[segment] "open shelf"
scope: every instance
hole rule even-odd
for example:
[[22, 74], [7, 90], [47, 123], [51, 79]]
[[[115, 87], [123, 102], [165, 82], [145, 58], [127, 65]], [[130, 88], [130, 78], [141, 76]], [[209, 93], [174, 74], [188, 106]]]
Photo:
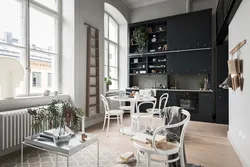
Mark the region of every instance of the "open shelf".
[[150, 35], [154, 35], [162, 33], [166, 33], [168, 31], [156, 31], [158, 32], [147, 33]]

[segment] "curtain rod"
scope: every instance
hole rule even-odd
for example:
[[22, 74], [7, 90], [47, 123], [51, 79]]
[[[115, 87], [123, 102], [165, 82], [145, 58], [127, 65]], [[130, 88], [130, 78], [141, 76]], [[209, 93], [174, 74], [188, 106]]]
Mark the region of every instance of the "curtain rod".
[[85, 22], [84, 25], [86, 25], [98, 31], [100, 31], [100, 30], [96, 28]]

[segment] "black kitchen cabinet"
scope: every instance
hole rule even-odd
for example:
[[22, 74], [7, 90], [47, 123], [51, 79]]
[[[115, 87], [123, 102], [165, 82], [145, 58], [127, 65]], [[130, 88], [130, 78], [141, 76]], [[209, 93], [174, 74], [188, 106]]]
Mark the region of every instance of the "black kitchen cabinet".
[[228, 109], [229, 111], [228, 104], [228, 90], [226, 90], [218, 87], [228, 76], [228, 68], [227, 64], [228, 56], [228, 41], [226, 41], [222, 44], [217, 46], [216, 49], [216, 70], [217, 72], [215, 74], [216, 79], [215, 80], [215, 89], [216, 93], [215, 95], [215, 99], [216, 105], [215, 103], [216, 109], [216, 123], [227, 124], [228, 124]]
[[190, 74], [207, 73], [211, 73], [212, 65], [212, 61], [211, 50], [199, 50], [201, 51], [186, 52], [182, 52], [170, 53], [167, 58], [167, 73], [172, 74]]
[[209, 9], [208, 10], [198, 11], [171, 17], [168, 20], [167, 29], [168, 33], [167, 37], [168, 45], [168, 49], [171, 50], [181, 50], [185, 49], [204, 48], [211, 47], [212, 45], [212, 41], [211, 43], [212, 37], [212, 11], [213, 10]]
[[223, 89], [219, 89], [217, 93], [216, 94], [216, 123], [223, 124], [228, 124], [228, 116], [229, 118], [228, 112], [229, 108], [228, 103], [228, 90]]
[[198, 113], [199, 117], [199, 121], [210, 122], [214, 122], [213, 117], [213, 100], [212, 93], [200, 93], [199, 96], [199, 111]]

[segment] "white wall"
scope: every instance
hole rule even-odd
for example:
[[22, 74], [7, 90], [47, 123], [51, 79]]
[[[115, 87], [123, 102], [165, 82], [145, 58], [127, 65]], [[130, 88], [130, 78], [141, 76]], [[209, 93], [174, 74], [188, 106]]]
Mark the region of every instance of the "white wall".
[[[100, 85], [103, 85], [103, 73], [104, 69], [103, 65], [104, 59], [104, 2], [106, 1], [121, 11], [122, 15], [126, 18], [128, 18], [129, 12], [128, 8], [119, 0], [75, 0], [73, 1], [63, 0], [63, 55], [63, 59], [61, 63], [62, 68], [61, 81], [61, 92], [64, 93], [69, 94], [72, 101], [76, 107], [82, 107], [85, 111], [86, 95], [86, 54], [86, 27], [84, 24], [85, 22], [100, 30], [99, 35], [99, 46], [100, 50], [99, 54], [100, 60]], [[103, 119], [101, 115], [97, 115], [90, 118], [93, 120], [86, 120], [86, 127], [99, 122]], [[100, 87], [100, 92], [103, 92], [103, 87]]]
[[[183, 13], [187, 12], [186, 11], [186, 0], [168, 0], [163, 2], [162, 2], [146, 6], [137, 8], [131, 10], [130, 15], [130, 23], [133, 23], [148, 20], [153, 19], [175, 15]], [[216, 9], [217, 4], [218, 0], [192, 0], [191, 11], [202, 10], [202, 9], [213, 8], [213, 11], [217, 10]]]
[[249, 167], [250, 165], [250, 120], [249, 104], [250, 94], [250, 69], [249, 71], [250, 63], [250, 23], [249, 19], [250, 11], [250, 0], [243, 0], [240, 6], [229, 27], [229, 50], [231, 50], [237, 43], [242, 41], [245, 39], [247, 40], [247, 44], [241, 48], [240, 53], [240, 58], [244, 60], [243, 71], [243, 75], [245, 80], [244, 83], [244, 88], [241, 92], [239, 88], [235, 91], [229, 90], [229, 129], [228, 136], [235, 150], [245, 167]]

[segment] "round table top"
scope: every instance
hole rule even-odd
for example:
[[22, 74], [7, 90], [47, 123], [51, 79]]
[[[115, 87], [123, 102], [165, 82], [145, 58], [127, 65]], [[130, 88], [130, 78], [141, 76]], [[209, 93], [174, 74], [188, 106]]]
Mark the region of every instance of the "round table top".
[[123, 97], [113, 96], [108, 98], [111, 100], [116, 101], [122, 101], [127, 102], [132, 101], [137, 102], [152, 101], [156, 100], [156, 98], [152, 97], [145, 97], [135, 98]]

